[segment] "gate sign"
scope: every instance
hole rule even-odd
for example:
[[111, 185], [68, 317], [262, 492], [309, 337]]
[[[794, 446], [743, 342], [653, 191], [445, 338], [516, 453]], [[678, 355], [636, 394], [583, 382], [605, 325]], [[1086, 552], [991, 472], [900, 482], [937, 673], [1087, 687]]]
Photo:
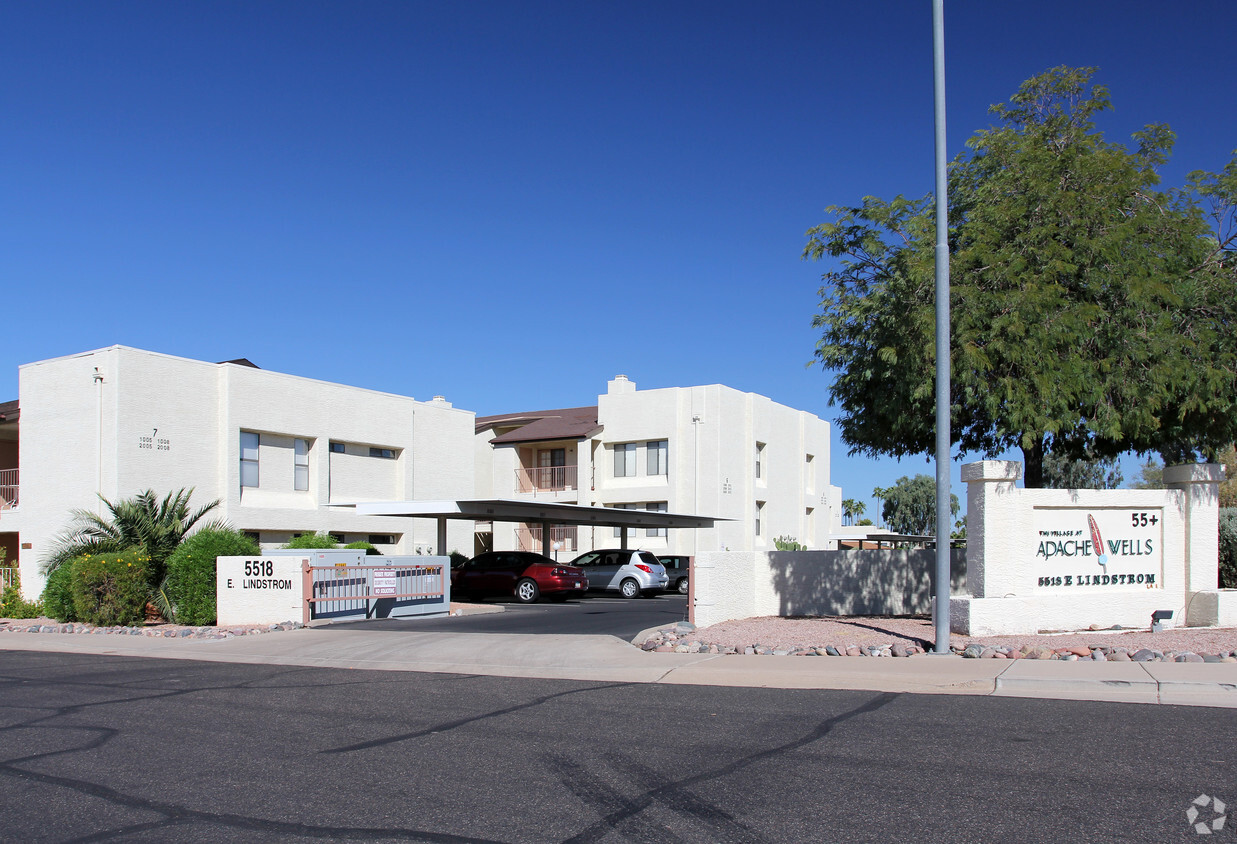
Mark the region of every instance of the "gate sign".
[[1033, 557], [1035, 564], [1037, 590], [1048, 590], [1073, 594], [1096, 591], [1161, 588], [1163, 571], [1163, 508], [1114, 509], [1106, 508], [1035, 508]]
[[372, 594], [375, 596], [393, 596], [397, 594], [397, 575], [395, 569], [374, 569], [372, 572]]

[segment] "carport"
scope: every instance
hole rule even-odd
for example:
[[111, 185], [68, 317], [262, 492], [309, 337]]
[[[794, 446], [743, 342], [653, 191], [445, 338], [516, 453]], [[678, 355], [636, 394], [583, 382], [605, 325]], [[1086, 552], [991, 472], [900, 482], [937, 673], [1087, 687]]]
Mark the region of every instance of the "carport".
[[[522, 522], [542, 526], [542, 554], [551, 556], [550, 527], [557, 525], [632, 528], [696, 529], [713, 527], [715, 522], [728, 520], [712, 517], [551, 502], [505, 499], [471, 499], [467, 500], [431, 500], [359, 503], [332, 506], [353, 507], [358, 515], [378, 515], [437, 519], [437, 554], [447, 556], [446, 520]], [[622, 548], [627, 548], [627, 529], [620, 532]]]

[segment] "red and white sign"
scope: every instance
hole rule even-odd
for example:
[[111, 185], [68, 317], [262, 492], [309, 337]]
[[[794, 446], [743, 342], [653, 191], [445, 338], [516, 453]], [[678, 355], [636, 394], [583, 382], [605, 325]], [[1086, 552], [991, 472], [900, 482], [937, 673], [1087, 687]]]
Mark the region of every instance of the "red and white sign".
[[396, 570], [392, 569], [374, 569], [372, 576], [372, 594], [375, 596], [392, 596], [397, 594], [397, 583]]

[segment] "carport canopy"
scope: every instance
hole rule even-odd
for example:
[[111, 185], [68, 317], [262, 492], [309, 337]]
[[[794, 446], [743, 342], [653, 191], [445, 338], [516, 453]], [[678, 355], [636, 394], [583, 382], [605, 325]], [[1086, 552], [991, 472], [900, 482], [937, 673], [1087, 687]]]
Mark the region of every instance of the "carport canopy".
[[[424, 500], [381, 502], [364, 502], [338, 506], [355, 508], [357, 515], [377, 515], [436, 519], [438, 555], [447, 556], [446, 521], [450, 519], [476, 521], [502, 521], [542, 525], [542, 553], [548, 557], [551, 552], [549, 526], [554, 525], [585, 525], [626, 528], [696, 529], [713, 527], [716, 522], [730, 520], [713, 517], [553, 502], [506, 499], [470, 499], [466, 500]], [[627, 547], [627, 530], [620, 531], [622, 549]]]

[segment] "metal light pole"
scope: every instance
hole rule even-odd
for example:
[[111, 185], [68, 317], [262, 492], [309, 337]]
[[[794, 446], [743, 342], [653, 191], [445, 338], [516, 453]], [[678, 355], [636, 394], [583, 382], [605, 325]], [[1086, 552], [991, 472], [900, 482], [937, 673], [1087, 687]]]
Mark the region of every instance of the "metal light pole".
[[936, 198], [935, 303], [936, 327], [935, 345], [936, 361], [936, 537], [935, 626], [935, 654], [949, 654], [951, 577], [950, 564], [951, 493], [950, 488], [950, 323], [947, 172], [944, 49], [944, 0], [933, 0]]

